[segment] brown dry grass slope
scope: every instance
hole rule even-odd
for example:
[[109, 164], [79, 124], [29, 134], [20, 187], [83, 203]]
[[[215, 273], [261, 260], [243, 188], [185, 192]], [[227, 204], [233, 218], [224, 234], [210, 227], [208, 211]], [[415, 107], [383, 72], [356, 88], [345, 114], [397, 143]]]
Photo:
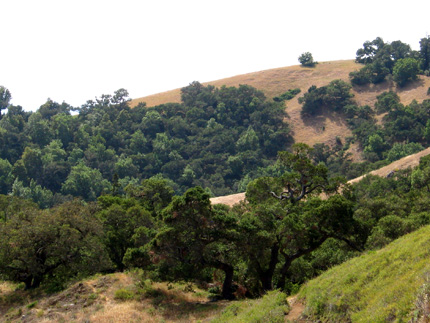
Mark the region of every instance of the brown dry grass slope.
[[[325, 85], [338, 78], [349, 82], [349, 73], [363, 67], [352, 60], [343, 60], [339, 61], [323, 62], [318, 64], [313, 68], [302, 67], [298, 65], [250, 73], [205, 83], [219, 87], [223, 85], [230, 86], [237, 86], [241, 84], [246, 84], [254, 87], [264, 92], [266, 96], [270, 98], [281, 94], [289, 89], [300, 88], [302, 92], [295, 98], [287, 102], [286, 109], [289, 116], [287, 121], [290, 125], [296, 142], [303, 142], [310, 145], [317, 143], [333, 144], [336, 136], [343, 138], [351, 135], [351, 131], [347, 127], [344, 117], [335, 113], [326, 113], [310, 120], [303, 120], [300, 115], [301, 107], [297, 99], [302, 96], [310, 86], [315, 85], [319, 87]], [[377, 96], [385, 91], [392, 90], [397, 92], [405, 105], [415, 99], [419, 101], [429, 98], [426, 93], [430, 83], [430, 78], [422, 77], [418, 80], [399, 90], [391, 81], [376, 86], [372, 85], [368, 86], [355, 87], [352, 91], [358, 104], [363, 105], [367, 104], [373, 106]], [[131, 107], [135, 106], [140, 102], [146, 102], [148, 107], [170, 102], [180, 102], [180, 89], [173, 90], [136, 99], [131, 101]], [[353, 155], [359, 160], [359, 152], [357, 147], [353, 147]]]
[[229, 303], [223, 302], [212, 303], [208, 301], [207, 292], [192, 286], [192, 290], [188, 290], [186, 284], [173, 284], [151, 282], [146, 288], [149, 292], [140, 291], [139, 277], [133, 273], [116, 273], [108, 275], [97, 276], [74, 284], [65, 290], [51, 295], [35, 294], [20, 289], [16, 291], [11, 283], [0, 282], [0, 322], [98, 322], [102, 323], [143, 322], [199, 322], [210, 319], [218, 314]]

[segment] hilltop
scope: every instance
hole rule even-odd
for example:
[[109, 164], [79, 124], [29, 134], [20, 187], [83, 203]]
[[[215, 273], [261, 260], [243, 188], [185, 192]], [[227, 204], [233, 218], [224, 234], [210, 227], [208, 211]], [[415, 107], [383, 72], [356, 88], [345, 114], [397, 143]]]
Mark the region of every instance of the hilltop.
[[[351, 135], [351, 130], [347, 127], [344, 116], [334, 113], [325, 113], [321, 116], [305, 123], [300, 116], [301, 106], [298, 101], [312, 84], [318, 87], [324, 86], [336, 79], [340, 79], [349, 82], [349, 73], [360, 69], [363, 65], [357, 63], [353, 60], [321, 62], [313, 67], [303, 67], [299, 65], [272, 69], [240, 75], [214, 81], [203, 83], [205, 85], [212, 85], [218, 87], [225, 86], [236, 86], [243, 84], [252, 86], [260, 90], [269, 98], [280, 95], [289, 89], [300, 88], [302, 93], [286, 103], [286, 111], [289, 117], [286, 121], [290, 124], [295, 142], [301, 142], [311, 145], [319, 143], [333, 144], [336, 137], [344, 138]], [[358, 105], [369, 105], [373, 107], [377, 96], [386, 91], [392, 90], [398, 94], [402, 104], [408, 104], [414, 99], [420, 102], [429, 98], [426, 91], [430, 86], [430, 78], [421, 75], [418, 80], [413, 82], [402, 88], [398, 88], [391, 80], [375, 85], [356, 86], [351, 90]], [[145, 102], [149, 107], [170, 102], [180, 102], [180, 89], [173, 90], [131, 100], [130, 106], [134, 107], [140, 102]], [[351, 151], [357, 160], [359, 160], [358, 147], [353, 144]]]

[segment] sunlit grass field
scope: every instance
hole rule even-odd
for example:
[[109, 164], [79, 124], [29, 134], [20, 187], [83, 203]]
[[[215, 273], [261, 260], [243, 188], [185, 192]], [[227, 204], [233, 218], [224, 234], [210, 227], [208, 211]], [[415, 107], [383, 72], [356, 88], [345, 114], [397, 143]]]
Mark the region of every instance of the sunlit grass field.
[[[413, 319], [422, 318], [429, 314], [429, 307], [428, 296], [430, 292], [430, 225], [407, 235], [395, 241], [383, 249], [375, 252], [369, 252], [332, 269], [306, 284], [299, 293], [299, 297], [306, 302], [305, 314], [311, 318], [317, 318], [329, 322], [406, 322]], [[428, 317], [420, 322], [428, 322]]]

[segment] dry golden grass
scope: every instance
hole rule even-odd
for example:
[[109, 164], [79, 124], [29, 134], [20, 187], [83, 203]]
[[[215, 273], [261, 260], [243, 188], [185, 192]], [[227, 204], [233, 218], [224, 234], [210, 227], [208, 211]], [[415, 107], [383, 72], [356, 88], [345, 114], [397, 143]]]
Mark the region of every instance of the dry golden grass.
[[215, 197], [210, 199], [212, 204], [224, 204], [230, 206], [230, 207], [245, 199], [245, 193], [236, 193], [238, 194], [234, 194], [225, 196]]
[[[291, 88], [299, 88], [305, 91], [312, 85], [320, 86], [328, 84], [332, 79], [342, 79], [347, 80], [350, 72], [360, 68], [360, 65], [349, 59], [344, 61], [325, 62], [319, 64], [314, 68], [310, 68], [302, 67], [298, 65], [267, 70], [249, 73], [209, 82], [202, 84], [220, 87], [223, 85], [230, 86], [237, 86], [241, 84], [246, 84], [254, 87], [264, 92], [267, 97], [273, 97], [282, 93]], [[132, 100], [131, 107], [135, 106], [140, 102], [146, 102], [147, 106], [153, 106], [169, 102], [180, 102], [180, 88]]]
[[[351, 135], [343, 116], [336, 113], [326, 113], [316, 118], [304, 120], [300, 117], [301, 107], [297, 100], [313, 85], [324, 86], [336, 79], [341, 79], [349, 82], [349, 73], [363, 67], [352, 60], [342, 60], [340, 61], [324, 62], [317, 64], [314, 68], [303, 67], [299, 65], [279, 68], [245, 74], [205, 83], [219, 87], [223, 85], [230, 86], [237, 86], [241, 84], [250, 85], [264, 92], [266, 96], [270, 98], [281, 94], [289, 89], [300, 88], [302, 92], [295, 98], [287, 102], [286, 110], [289, 115], [287, 122], [290, 124], [295, 142], [303, 142], [310, 145], [317, 143], [333, 144], [337, 136], [344, 138]], [[430, 78], [420, 77], [418, 81], [412, 83], [401, 89], [397, 88], [393, 82], [389, 81], [382, 84], [356, 87], [352, 90], [355, 99], [359, 105], [368, 105], [373, 106], [377, 96], [385, 91], [392, 90], [398, 93], [402, 103], [408, 104], [414, 99], [421, 101], [428, 98], [427, 91], [430, 85]], [[132, 100], [131, 107], [135, 106], [140, 102], [146, 102], [149, 107], [169, 102], [180, 102], [180, 89], [168, 91]], [[359, 154], [352, 150], [354, 158], [359, 159]]]
[[[395, 171], [403, 169], [412, 168], [418, 166], [421, 157], [425, 156], [430, 154], [430, 148], [421, 151], [415, 154], [404, 157], [388, 165], [376, 170], [370, 172], [369, 174], [382, 177], [386, 177], [391, 171]], [[367, 174], [351, 180], [350, 179], [349, 183], [355, 183], [359, 181], [364, 177], [368, 175]]]
[[[228, 304], [224, 302], [211, 303], [207, 300], [208, 293], [193, 286], [194, 291], [186, 291], [183, 284], [151, 283], [150, 287], [154, 294], [149, 296], [139, 290], [136, 283], [140, 281], [137, 273], [117, 273], [110, 275], [98, 276], [75, 284], [62, 292], [52, 295], [33, 295], [24, 291], [15, 291], [15, 286], [7, 283], [0, 283], [1, 296], [5, 296], [4, 300], [0, 299], [0, 322], [16, 322], [24, 320], [28, 322], [83, 322], [87, 321], [94, 322], [164, 322], [196, 322], [216, 316]], [[129, 299], [119, 299], [114, 295], [119, 290], [130, 291], [133, 297]], [[19, 299], [13, 298], [14, 295], [20, 295]]]
[[14, 285], [8, 282], [0, 282], [0, 295], [9, 293], [13, 291], [14, 289]]

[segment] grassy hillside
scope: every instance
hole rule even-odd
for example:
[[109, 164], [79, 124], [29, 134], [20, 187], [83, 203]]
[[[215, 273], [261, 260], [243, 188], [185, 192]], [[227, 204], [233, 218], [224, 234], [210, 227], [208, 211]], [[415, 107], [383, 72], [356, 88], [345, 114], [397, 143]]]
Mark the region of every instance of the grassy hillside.
[[325, 322], [393, 322], [418, 322], [418, 318], [423, 322], [428, 322], [430, 286], [430, 264], [428, 260], [430, 253], [430, 225], [415, 232], [398, 239], [383, 249], [376, 252], [371, 252], [351, 260], [326, 272], [317, 278], [310, 281], [300, 290], [298, 297], [307, 303], [303, 314], [312, 320], [321, 320]]
[[[335, 113], [327, 113], [314, 119], [303, 121], [300, 115], [301, 107], [297, 99], [302, 96], [310, 86], [315, 85], [319, 87], [329, 84], [332, 80], [339, 79], [349, 81], [349, 73], [363, 67], [352, 60], [344, 60], [318, 63], [314, 68], [304, 67], [298, 65], [273, 69], [240, 75], [203, 84], [209, 84], [219, 87], [223, 85], [230, 86], [237, 86], [241, 84], [248, 84], [264, 92], [266, 96], [270, 98], [281, 94], [289, 89], [300, 88], [302, 92], [296, 97], [287, 103], [286, 110], [289, 115], [288, 121], [293, 131], [293, 136], [296, 142], [302, 142], [312, 145], [319, 142], [330, 144], [334, 142], [336, 136], [343, 138], [352, 134], [347, 127], [343, 117]], [[400, 89], [396, 87], [394, 83], [389, 81], [376, 85], [370, 85], [355, 87], [352, 91], [358, 104], [373, 106], [377, 96], [383, 92], [390, 90], [397, 92], [403, 104], [409, 104], [414, 98], [419, 102], [429, 98], [426, 91], [430, 86], [430, 78], [421, 76], [418, 80]], [[180, 102], [180, 89], [173, 90], [132, 100], [131, 107], [135, 106], [140, 102], [146, 102], [149, 107], [169, 102]], [[352, 151], [358, 159], [357, 147], [353, 146]]]

